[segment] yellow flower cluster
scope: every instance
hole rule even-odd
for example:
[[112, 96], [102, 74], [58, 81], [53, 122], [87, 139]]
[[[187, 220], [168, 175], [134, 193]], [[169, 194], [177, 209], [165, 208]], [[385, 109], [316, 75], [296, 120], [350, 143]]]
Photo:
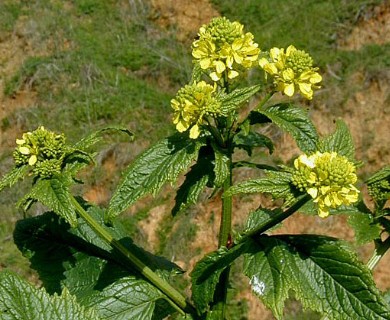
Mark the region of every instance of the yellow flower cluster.
[[23, 133], [22, 139], [16, 139], [17, 146], [13, 154], [16, 166], [29, 165], [33, 167], [33, 173], [42, 177], [46, 177], [50, 176], [54, 173], [60, 172], [62, 162], [65, 152], [65, 139], [64, 135], [55, 133], [47, 130], [42, 126], [32, 132]]
[[259, 60], [259, 64], [264, 70], [264, 71], [272, 76], [277, 90], [291, 97], [296, 91], [300, 91], [303, 96], [308, 99], [311, 100], [313, 96], [313, 90], [321, 87], [318, 85], [322, 80], [321, 74], [317, 73], [318, 68], [314, 68], [312, 58], [305, 52], [301, 50], [297, 50], [294, 46], [290, 45], [286, 50], [278, 48], [272, 48], [269, 53], [269, 57], [264, 57]]
[[215, 88], [204, 81], [200, 81], [191, 85], [187, 85], [179, 90], [175, 98], [171, 100], [171, 105], [174, 111], [173, 122], [176, 126], [176, 129], [180, 132], [184, 132], [190, 128], [190, 138], [195, 139], [200, 135], [200, 127], [204, 121], [204, 118], [208, 116], [216, 117], [222, 115], [221, 103], [213, 96]]
[[336, 208], [341, 205], [350, 205], [358, 200], [359, 190], [353, 185], [357, 182], [356, 170], [355, 166], [346, 157], [341, 156], [334, 152], [316, 153], [309, 156], [303, 154], [294, 161], [295, 171], [292, 177], [292, 182], [301, 192], [307, 192], [313, 198], [315, 203], [317, 203], [320, 217], [328, 217], [330, 208]]
[[255, 61], [257, 61], [260, 50], [257, 43], [253, 41], [253, 34], [243, 32], [243, 26], [238, 22], [230, 22], [226, 17], [219, 17], [211, 20], [210, 24], [201, 26], [199, 33], [199, 38], [193, 42], [193, 49], [192, 54], [203, 70], [209, 70], [209, 75], [213, 81], [219, 81], [225, 72], [230, 80], [240, 75], [239, 71], [243, 69], [248, 69], [252, 67]]

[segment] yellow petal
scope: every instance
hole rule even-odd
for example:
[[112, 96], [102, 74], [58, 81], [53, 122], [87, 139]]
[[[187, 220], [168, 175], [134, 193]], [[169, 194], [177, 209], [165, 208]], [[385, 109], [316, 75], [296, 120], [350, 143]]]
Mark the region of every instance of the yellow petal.
[[311, 188], [307, 189], [307, 193], [313, 198], [316, 198], [318, 194], [318, 189], [316, 188]]
[[220, 74], [225, 71], [226, 67], [225, 64], [221, 61], [215, 61], [214, 63], [215, 69], [216, 67], [216, 72]]
[[239, 73], [237, 71], [233, 70], [229, 70], [228, 74], [228, 78], [231, 79], [235, 78], [235, 77], [239, 76]]
[[29, 159], [28, 163], [32, 166], [33, 165], [37, 162], [37, 158], [36, 155], [32, 155]]
[[213, 81], [219, 81], [221, 77], [221, 75], [216, 73], [217, 72], [212, 72], [210, 75], [210, 76]]
[[292, 96], [293, 96], [295, 90], [294, 85], [295, 84], [291, 83], [286, 86], [285, 87], [283, 91], [286, 95], [291, 97]]
[[190, 137], [191, 139], [195, 139], [199, 136], [200, 132], [199, 127], [197, 124], [193, 126], [190, 131]]
[[286, 50], [286, 55], [289, 56], [289, 55], [297, 50], [293, 45], [290, 45]]
[[201, 59], [199, 62], [200, 65], [202, 69], [206, 69], [210, 67], [212, 63], [212, 60], [209, 58], [203, 58], [205, 59]]
[[329, 210], [328, 210], [324, 208], [320, 208], [319, 206], [319, 217], [323, 218], [327, 218], [325, 217], [329, 216]]
[[264, 68], [268, 63], [269, 65], [269, 63], [268, 59], [264, 58], [260, 58], [262, 59], [259, 59], [259, 64], [261, 68]]
[[23, 139], [16, 139], [16, 144], [21, 145], [25, 143], [26, 141]]
[[304, 83], [300, 82], [299, 84], [298, 82], [299, 89], [303, 96], [309, 100], [311, 100], [313, 96], [313, 91], [311, 87], [311, 84], [307, 83]]
[[30, 149], [27, 147], [19, 147], [18, 149], [21, 154], [28, 155], [30, 154]]

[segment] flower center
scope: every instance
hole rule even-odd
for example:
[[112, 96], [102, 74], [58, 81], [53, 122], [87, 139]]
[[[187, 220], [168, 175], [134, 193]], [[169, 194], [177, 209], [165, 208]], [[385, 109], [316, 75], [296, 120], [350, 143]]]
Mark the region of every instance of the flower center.
[[313, 64], [313, 59], [304, 51], [300, 50], [296, 50], [289, 55], [286, 60], [286, 65], [289, 69], [290, 67], [294, 72], [299, 74], [307, 70], [312, 68]]

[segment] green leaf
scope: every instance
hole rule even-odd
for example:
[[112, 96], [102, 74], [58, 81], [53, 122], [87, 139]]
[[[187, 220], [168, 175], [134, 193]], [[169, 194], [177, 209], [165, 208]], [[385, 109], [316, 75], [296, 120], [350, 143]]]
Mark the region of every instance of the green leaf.
[[307, 112], [301, 108], [290, 104], [279, 104], [269, 107], [265, 110], [259, 111], [264, 115], [268, 117], [271, 121], [283, 130], [291, 134], [297, 143], [298, 147], [305, 153], [312, 153], [317, 150], [318, 134], [315, 127], [308, 116]]
[[229, 250], [223, 247], [207, 255], [198, 262], [191, 273], [192, 283], [192, 298], [196, 306], [200, 312], [205, 312], [210, 304], [213, 300], [216, 287], [223, 271], [227, 268], [245, 251], [247, 245], [247, 241], [235, 246]]
[[103, 140], [105, 134], [110, 133], [124, 133], [131, 137], [133, 137], [133, 133], [131, 133], [128, 129], [120, 127], [112, 126], [108, 127], [106, 127], [96, 131], [92, 133], [86, 137], [75, 143], [73, 147], [76, 149], [85, 150], [89, 148], [99, 142]]
[[355, 161], [354, 156], [355, 158], [355, 150], [351, 134], [346, 124], [341, 120], [336, 120], [336, 129], [334, 133], [320, 140], [318, 144], [318, 151], [323, 152], [335, 152], [347, 158], [351, 161]]
[[226, 153], [222, 151], [216, 146], [214, 145], [213, 149], [214, 149], [215, 160], [214, 161], [214, 174], [215, 172], [214, 186], [219, 187], [221, 187], [229, 176], [230, 168], [230, 159]]
[[271, 194], [275, 198], [285, 198], [290, 197], [292, 193], [291, 184], [291, 173], [287, 172], [277, 171], [266, 171], [267, 177], [265, 178], [249, 180], [238, 184], [233, 186], [227, 190], [224, 194], [225, 196], [229, 196], [240, 193], [267, 193]]
[[[128, 265], [123, 265], [123, 260], [113, 252], [110, 246], [101, 240], [83, 220], [79, 220], [77, 228], [72, 229], [55, 215], [50, 212], [40, 216], [23, 220], [17, 223], [14, 236], [16, 245], [30, 260], [32, 268], [36, 269], [46, 289], [51, 293], [60, 292], [61, 288], [66, 286], [82, 305], [95, 307], [100, 316], [105, 319], [160, 319], [173, 310], [160, 300], [166, 297], [160, 291], [143, 279]], [[94, 207], [89, 207], [88, 212], [119, 241], [157, 273], [166, 278], [174, 271], [175, 265], [168, 261], [137, 248], [125, 234], [122, 226], [116, 222], [114, 228], [105, 227], [103, 223], [103, 211]], [[134, 289], [139, 287], [139, 291]]]
[[30, 168], [30, 167], [26, 165], [19, 167], [15, 167], [1, 178], [0, 183], [0, 192], [6, 187], [10, 187], [18, 181], [18, 180], [23, 178], [28, 172]]
[[192, 74], [190, 84], [193, 84], [195, 82], [199, 82], [201, 79], [204, 72], [205, 71], [201, 68], [200, 64], [194, 64], [193, 71], [192, 69]]
[[197, 203], [200, 194], [208, 184], [214, 180], [214, 167], [212, 164], [213, 159], [212, 155], [208, 153], [209, 148], [200, 148], [199, 154], [198, 161], [193, 165], [189, 171], [185, 176], [185, 180], [179, 188], [176, 195], [175, 200], [176, 202], [171, 214], [175, 215], [189, 205]]
[[245, 256], [245, 273], [249, 278], [252, 289], [256, 294], [273, 312], [277, 319], [282, 319], [284, 304], [289, 295], [290, 290], [295, 291], [295, 297], [301, 301], [304, 308], [308, 308], [326, 315], [331, 319], [390, 319], [390, 311], [375, 285], [371, 272], [342, 242], [332, 238], [312, 235], [262, 236], [255, 237]]
[[368, 179], [367, 179], [366, 183], [369, 185], [379, 182], [383, 181], [381, 180], [386, 180], [390, 178], [390, 166], [386, 166], [375, 173]]
[[189, 139], [184, 135], [176, 134], [157, 143], [138, 157], [128, 168], [125, 173], [119, 186], [115, 192], [111, 200], [107, 217], [111, 219], [118, 215], [138, 199], [142, 196], [148, 193], [156, 194], [165, 182], [176, 180], [179, 174], [188, 168], [197, 157], [199, 149], [204, 143], [198, 140]]
[[31, 191], [25, 197], [24, 201], [31, 199], [38, 201], [52, 210], [61, 217], [63, 218], [74, 228], [77, 224], [77, 217], [76, 212], [71, 199], [72, 196], [69, 191], [69, 187], [72, 185], [73, 181], [72, 179], [66, 176], [62, 175], [56, 175], [49, 179], [39, 179], [34, 185]]
[[98, 320], [100, 318], [93, 308], [86, 308], [77, 303], [76, 299], [65, 289], [59, 297], [57, 294], [50, 296], [43, 288], [38, 289], [33, 286], [19, 277], [9, 272], [5, 271], [0, 273], [0, 319], [5, 320], [30, 319], [39, 320], [51, 320], [55, 319], [72, 320], [77, 320], [82, 319], [89, 320]]
[[[245, 230], [239, 234], [238, 238], [235, 241], [239, 243], [242, 238], [253, 231], [256, 230], [262, 225], [266, 222], [270, 221], [275, 214], [277, 212], [281, 212], [281, 209], [279, 208], [272, 210], [265, 208], [261, 208], [259, 209], [254, 211], [250, 213], [247, 221], [246, 224]], [[271, 231], [278, 227], [278, 225], [277, 224], [276, 226], [270, 229], [267, 231]]]
[[355, 235], [356, 240], [359, 245], [367, 243], [372, 241], [376, 239], [380, 239], [382, 229], [379, 223], [376, 222], [371, 214], [359, 212], [354, 214], [350, 215], [348, 221], [349, 225], [354, 229]]
[[225, 94], [221, 95], [220, 100], [222, 103], [222, 108], [228, 112], [236, 110], [239, 107], [244, 103], [248, 101], [252, 96], [258, 92], [261, 87], [261, 85], [254, 85], [254, 86], [237, 89], [228, 94]]
[[234, 141], [233, 139], [234, 145], [235, 147], [240, 148], [246, 151], [250, 157], [252, 154], [252, 152], [255, 147], [267, 147], [271, 155], [272, 154], [274, 150], [274, 146], [271, 139], [264, 135], [260, 134], [256, 132], [250, 131], [246, 134], [242, 131], [235, 135], [234, 137]]

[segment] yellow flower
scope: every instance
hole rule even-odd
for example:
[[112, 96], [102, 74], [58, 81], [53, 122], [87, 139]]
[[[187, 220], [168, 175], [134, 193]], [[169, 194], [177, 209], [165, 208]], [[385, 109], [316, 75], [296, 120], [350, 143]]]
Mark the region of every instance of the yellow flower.
[[290, 45], [285, 51], [283, 48], [273, 48], [270, 50], [269, 57], [264, 57], [259, 60], [260, 67], [263, 68], [265, 72], [273, 77], [276, 90], [282, 92], [288, 96], [292, 97], [297, 90], [306, 98], [310, 100], [313, 98], [313, 89], [317, 89], [321, 87], [318, 85], [322, 80], [321, 75], [317, 72], [318, 68], [313, 67], [313, 60], [307, 53], [301, 50], [297, 50], [294, 46]]
[[21, 139], [16, 139], [17, 146], [13, 154], [15, 162], [17, 166], [25, 165], [29, 165], [33, 167], [32, 171], [39, 176], [43, 176], [47, 177], [61, 168], [62, 162], [65, 155], [65, 137], [63, 136], [47, 130], [41, 125], [39, 128], [32, 132], [24, 133]]
[[200, 135], [200, 128], [204, 121], [204, 117], [209, 116], [215, 117], [222, 115], [221, 104], [213, 95], [215, 88], [203, 81], [191, 85], [187, 85], [179, 90], [175, 98], [171, 100], [171, 105], [174, 111], [173, 122], [176, 125], [176, 129], [181, 133], [190, 129], [190, 138], [195, 139]]
[[248, 33], [244, 34], [242, 25], [238, 22], [231, 22], [224, 17], [212, 19], [210, 23], [201, 27], [199, 31], [199, 38], [193, 42], [193, 48], [192, 55], [203, 70], [208, 70], [210, 78], [214, 81], [218, 81], [222, 78], [224, 73], [226, 72], [228, 79], [234, 79], [240, 75], [240, 71], [251, 68], [258, 57], [260, 51], [258, 44], [254, 43], [252, 34]]
[[328, 217], [330, 208], [336, 208], [341, 205], [349, 205], [358, 201], [359, 190], [353, 185], [357, 182], [356, 170], [355, 166], [346, 157], [341, 156], [334, 152], [327, 152], [323, 153], [317, 152], [311, 156], [302, 155], [294, 161], [295, 171], [292, 177], [292, 182], [300, 191], [308, 193], [314, 200], [318, 207], [319, 217]]

